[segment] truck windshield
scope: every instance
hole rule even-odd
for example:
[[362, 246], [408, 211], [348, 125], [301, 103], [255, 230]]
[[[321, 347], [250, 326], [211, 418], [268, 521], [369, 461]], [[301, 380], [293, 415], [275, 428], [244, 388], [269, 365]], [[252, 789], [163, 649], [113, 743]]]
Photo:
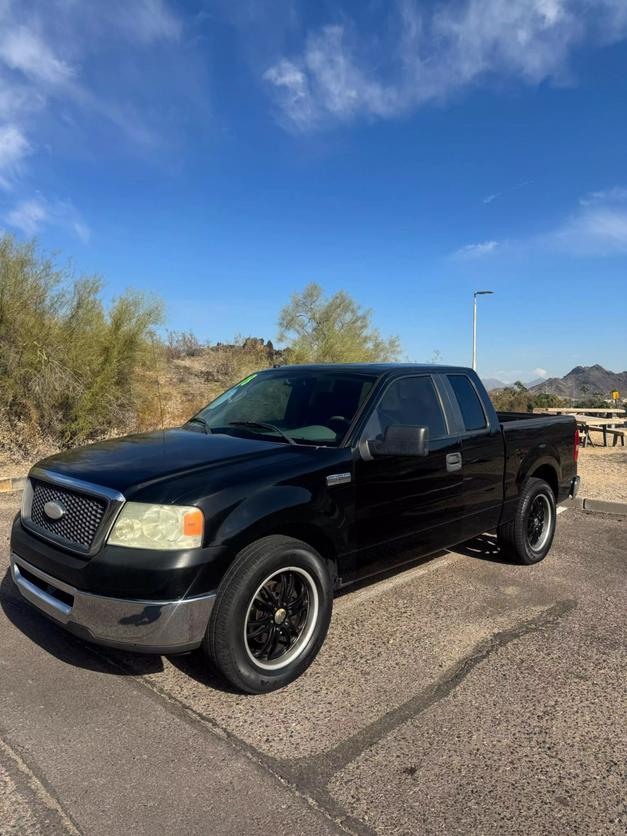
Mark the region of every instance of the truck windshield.
[[299, 371], [286, 369], [252, 374], [221, 395], [190, 420], [210, 433], [227, 433], [237, 435], [252, 434], [285, 443], [291, 441], [320, 445], [337, 446], [345, 435], [357, 411], [369, 393], [376, 379], [374, 374], [338, 371]]

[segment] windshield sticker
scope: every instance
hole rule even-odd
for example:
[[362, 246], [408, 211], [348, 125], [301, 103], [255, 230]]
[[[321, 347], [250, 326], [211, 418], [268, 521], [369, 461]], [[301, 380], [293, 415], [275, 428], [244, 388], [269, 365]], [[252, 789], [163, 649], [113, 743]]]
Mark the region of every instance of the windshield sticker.
[[250, 375], [241, 381], [238, 385], [240, 387], [245, 385], [252, 381], [257, 375], [257, 373], [255, 373]]

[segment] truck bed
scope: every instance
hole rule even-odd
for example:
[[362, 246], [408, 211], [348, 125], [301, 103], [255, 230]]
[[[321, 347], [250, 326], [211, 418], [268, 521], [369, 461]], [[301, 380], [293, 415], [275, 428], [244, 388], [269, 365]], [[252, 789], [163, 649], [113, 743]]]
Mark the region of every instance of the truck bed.
[[518, 486], [529, 470], [550, 461], [558, 467], [557, 480], [551, 479], [549, 467], [545, 468], [541, 474], [551, 485], [559, 502], [565, 498], [565, 486], [576, 472], [574, 452], [576, 421], [572, 416], [558, 416], [520, 412], [497, 412], [503, 437], [505, 454], [504, 497], [505, 503], [514, 502], [518, 494]]

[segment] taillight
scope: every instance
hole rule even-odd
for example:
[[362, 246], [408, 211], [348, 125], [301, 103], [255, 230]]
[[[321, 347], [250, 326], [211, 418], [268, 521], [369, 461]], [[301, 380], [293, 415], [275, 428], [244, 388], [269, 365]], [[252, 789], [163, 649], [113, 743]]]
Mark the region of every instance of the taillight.
[[576, 427], [574, 435], [574, 444], [573, 459], [575, 463], [578, 461], [580, 438], [578, 427], [577, 429]]

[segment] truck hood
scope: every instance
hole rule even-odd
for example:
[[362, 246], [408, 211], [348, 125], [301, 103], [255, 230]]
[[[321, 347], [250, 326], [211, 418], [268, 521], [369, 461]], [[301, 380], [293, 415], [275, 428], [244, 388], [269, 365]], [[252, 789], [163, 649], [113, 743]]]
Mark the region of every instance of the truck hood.
[[239, 437], [222, 434], [208, 435], [191, 430], [172, 429], [161, 431], [138, 434], [101, 442], [57, 454], [40, 461], [38, 466], [53, 472], [113, 489], [125, 493], [155, 482], [177, 477], [198, 470], [222, 465], [240, 460], [250, 460], [286, 452], [287, 445], [281, 442]]

